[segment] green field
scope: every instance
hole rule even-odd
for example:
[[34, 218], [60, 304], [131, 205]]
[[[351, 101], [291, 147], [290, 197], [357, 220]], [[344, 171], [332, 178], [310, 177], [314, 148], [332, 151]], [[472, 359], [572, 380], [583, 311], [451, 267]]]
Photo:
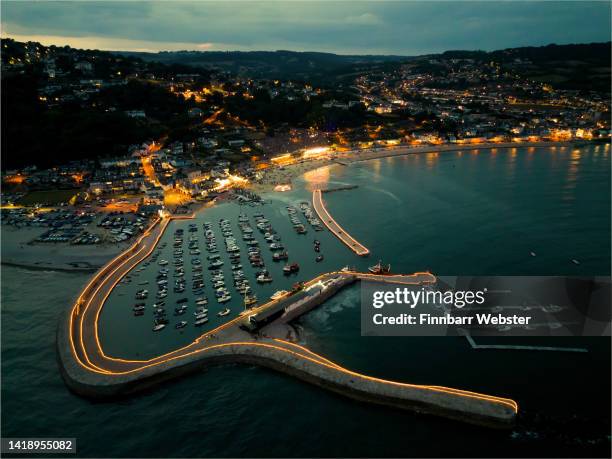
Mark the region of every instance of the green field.
[[67, 190], [52, 190], [34, 191], [30, 192], [20, 199], [17, 204], [26, 205], [31, 205], [39, 203], [42, 204], [49, 204], [53, 205], [69, 201], [74, 195], [78, 193], [78, 189], [71, 189]]

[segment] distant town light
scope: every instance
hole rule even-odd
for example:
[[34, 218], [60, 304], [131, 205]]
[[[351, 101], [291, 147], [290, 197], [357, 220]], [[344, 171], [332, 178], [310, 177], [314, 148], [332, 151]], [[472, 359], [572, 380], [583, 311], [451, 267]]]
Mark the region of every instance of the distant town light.
[[314, 148], [307, 149], [304, 151], [303, 156], [304, 159], [312, 159], [325, 155], [331, 151], [332, 150], [328, 147], [312, 147]]

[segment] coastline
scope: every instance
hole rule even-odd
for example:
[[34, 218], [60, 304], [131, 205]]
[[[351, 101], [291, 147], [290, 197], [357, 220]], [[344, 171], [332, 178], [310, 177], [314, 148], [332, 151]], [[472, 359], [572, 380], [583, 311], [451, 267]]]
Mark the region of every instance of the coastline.
[[[53, 270], [67, 272], [95, 272], [111, 259], [128, 248], [130, 243], [106, 243], [95, 245], [84, 245], [74, 246], [63, 243], [54, 244], [30, 243], [39, 233], [38, 229], [28, 228], [16, 229], [2, 225], [2, 250], [0, 265], [10, 266], [34, 270]], [[465, 145], [448, 145], [386, 148], [340, 152], [332, 158], [331, 157], [302, 162], [264, 171], [264, 177], [261, 183], [252, 183], [251, 188], [254, 192], [265, 193], [274, 191], [274, 187], [279, 184], [292, 184], [295, 179], [311, 171], [336, 164], [348, 164], [395, 156], [463, 151], [517, 148], [543, 148], [572, 146], [573, 141], [565, 142], [532, 142]], [[196, 213], [214, 204], [191, 203], [188, 208]]]
[[416, 154], [443, 153], [462, 151], [519, 148], [543, 148], [572, 146], [575, 141], [560, 141], [558, 142], [524, 142], [488, 143], [469, 145], [434, 145], [414, 147], [410, 146], [403, 146], [392, 148], [377, 148], [362, 150], [352, 150], [344, 152], [339, 152], [332, 158], [327, 158], [300, 162], [285, 166], [280, 170], [276, 168], [264, 171], [264, 177], [261, 183], [252, 183], [252, 189], [256, 192], [272, 192], [276, 185], [292, 184], [295, 179], [304, 174], [314, 170], [336, 164], [348, 165], [354, 163], [389, 157]]
[[65, 243], [34, 243], [30, 242], [40, 233], [41, 228], [22, 228], [18, 229], [2, 225], [1, 232], [1, 265], [33, 270], [50, 270], [66, 272], [92, 272], [96, 271], [112, 258], [125, 250], [128, 245], [124, 243], [105, 243], [93, 245], [72, 245]]
[[2, 260], [1, 265], [11, 267], [33, 271], [54, 271], [70, 273], [92, 273], [98, 270], [101, 266], [77, 266], [69, 268], [65, 267], [60, 267], [53, 265], [49, 265], [47, 266], [39, 264], [32, 264], [9, 261]]

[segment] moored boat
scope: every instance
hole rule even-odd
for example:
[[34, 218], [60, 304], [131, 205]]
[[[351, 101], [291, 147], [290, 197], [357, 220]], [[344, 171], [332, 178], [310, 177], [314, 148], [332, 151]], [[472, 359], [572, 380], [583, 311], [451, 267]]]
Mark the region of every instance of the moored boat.
[[287, 251], [283, 251], [281, 252], [275, 252], [273, 255], [273, 260], [275, 261], [286, 260], [288, 259], [288, 255]]
[[288, 274], [295, 273], [299, 271], [299, 264], [297, 263], [292, 263], [284, 266], [283, 269], [284, 274]]
[[373, 274], [382, 275], [390, 274], [391, 268], [389, 263], [387, 266], [383, 266], [381, 260], [379, 260], [379, 262], [375, 265], [368, 268], [369, 272]]
[[285, 290], [280, 290], [276, 292], [270, 297], [272, 300], [276, 300], [288, 294], [289, 292]]

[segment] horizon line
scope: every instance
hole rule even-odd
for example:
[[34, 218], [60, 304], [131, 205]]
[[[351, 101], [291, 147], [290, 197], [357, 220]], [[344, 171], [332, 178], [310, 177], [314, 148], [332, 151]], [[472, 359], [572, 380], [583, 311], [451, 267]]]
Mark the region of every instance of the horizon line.
[[[126, 47], [128, 48], [97, 46], [92, 47], [70, 44], [71, 41], [82, 41], [86, 42], [100, 39], [100, 37], [73, 37], [46, 35], [34, 35], [8, 34], [1, 33], [0, 39], [9, 39], [20, 43], [34, 42], [44, 46], [69, 47], [77, 50], [88, 51], [99, 51], [115, 53], [136, 53], [153, 54], [186, 52], [193, 53], [246, 53], [267, 52], [272, 53], [281, 52], [329, 54], [350, 57], [392, 57], [405, 58], [422, 57], [460, 51], [467, 52], [482, 52], [486, 53], [510, 49], [529, 48], [537, 48], [551, 46], [607, 44], [612, 42], [612, 40], [602, 41], [559, 43], [554, 42], [538, 45], [528, 45], [500, 48], [489, 50], [478, 48], [469, 49], [465, 48], [447, 49], [443, 51], [429, 52], [419, 52], [411, 54], [384, 53], [368, 52], [358, 53], [312, 50], [296, 50], [279, 48], [273, 49], [260, 48], [256, 49], [242, 49], [236, 48], [212, 49], [215, 45], [211, 43], [204, 43], [200, 44], [179, 42], [172, 42], [176, 45], [163, 49], [153, 49], [149, 47]], [[107, 37], [102, 39], [119, 42], [124, 41], [145, 43], [145, 41]], [[49, 43], [45, 38], [53, 40], [59, 38], [64, 39], [63, 44]], [[148, 41], [146, 43], [156, 43]]]

